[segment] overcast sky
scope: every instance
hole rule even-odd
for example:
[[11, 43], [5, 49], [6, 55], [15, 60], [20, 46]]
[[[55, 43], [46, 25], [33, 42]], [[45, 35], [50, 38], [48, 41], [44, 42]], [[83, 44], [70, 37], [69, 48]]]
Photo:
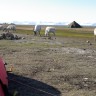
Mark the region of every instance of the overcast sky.
[[30, 21], [43, 22], [45, 21], [50, 22], [68, 22], [77, 21], [77, 22], [82, 24], [85, 23], [96, 23], [96, 0], [0, 0], [0, 22], [8, 22], [19, 21], [21, 22], [28, 21], [32, 22]]

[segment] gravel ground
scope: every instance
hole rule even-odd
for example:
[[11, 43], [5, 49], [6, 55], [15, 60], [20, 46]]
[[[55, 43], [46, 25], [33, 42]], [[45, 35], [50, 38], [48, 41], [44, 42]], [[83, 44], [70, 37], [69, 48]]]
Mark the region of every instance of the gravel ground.
[[[82, 38], [65, 38], [61, 37], [53, 38], [50, 41], [48, 38], [42, 37], [36, 37], [29, 35], [20, 35], [26, 38], [25, 39], [19, 40], [12, 40], [7, 41], [5, 40], [1, 40], [0, 45], [1, 45], [0, 49], [0, 53], [1, 55], [8, 64], [6, 67], [7, 71], [10, 71], [10, 68], [12, 68], [12, 72], [8, 72], [9, 84], [9, 92], [13, 92], [14, 91], [18, 93], [18, 96], [78, 96], [96, 96], [96, 47], [96, 43], [92, 40], [94, 39]], [[86, 42], [89, 40], [91, 42]]]

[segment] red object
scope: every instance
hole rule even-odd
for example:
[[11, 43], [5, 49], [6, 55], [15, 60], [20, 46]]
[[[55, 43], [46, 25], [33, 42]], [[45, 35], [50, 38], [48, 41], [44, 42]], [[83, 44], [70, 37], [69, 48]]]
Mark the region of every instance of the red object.
[[7, 73], [5, 68], [4, 61], [3, 62], [2, 58], [0, 58], [0, 96], [7, 96], [5, 95], [6, 93], [5, 94], [7, 87], [8, 89], [8, 78]]

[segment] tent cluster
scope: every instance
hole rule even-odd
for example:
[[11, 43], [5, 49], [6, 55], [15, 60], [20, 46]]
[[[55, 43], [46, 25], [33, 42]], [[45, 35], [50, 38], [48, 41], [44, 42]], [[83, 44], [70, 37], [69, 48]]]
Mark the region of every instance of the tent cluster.
[[11, 34], [13, 33], [8, 32], [6, 33], [2, 33], [0, 37], [0, 40], [4, 39], [9, 40], [17, 40], [22, 38], [16, 35]]

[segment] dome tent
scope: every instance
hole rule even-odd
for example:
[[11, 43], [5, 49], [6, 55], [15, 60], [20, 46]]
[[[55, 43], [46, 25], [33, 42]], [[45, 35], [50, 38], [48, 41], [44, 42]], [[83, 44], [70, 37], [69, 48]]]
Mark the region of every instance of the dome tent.
[[68, 28], [81, 28], [83, 27], [76, 22], [74, 20], [72, 23], [68, 24]]
[[5, 68], [4, 61], [3, 62], [2, 58], [0, 58], [0, 96], [9, 96], [8, 93], [9, 95], [8, 90], [8, 80], [7, 73]]

